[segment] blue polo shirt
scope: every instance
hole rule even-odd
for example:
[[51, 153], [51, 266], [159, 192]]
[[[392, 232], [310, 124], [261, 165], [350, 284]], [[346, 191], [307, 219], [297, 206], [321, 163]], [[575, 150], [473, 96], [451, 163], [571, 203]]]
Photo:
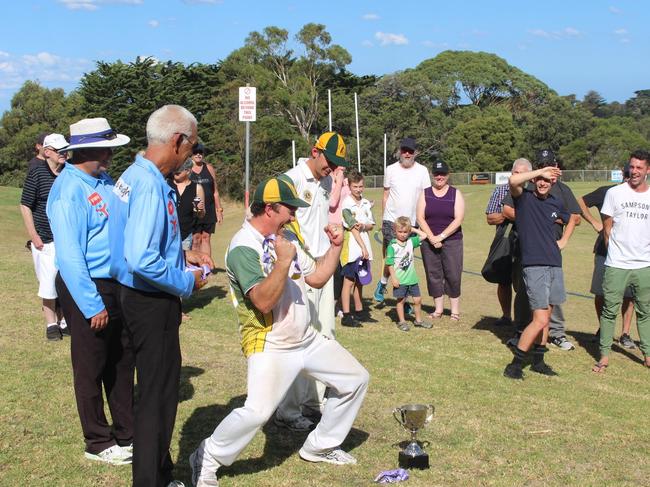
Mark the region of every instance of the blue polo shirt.
[[125, 286], [148, 292], [158, 292], [162, 291], [175, 296], [189, 297], [195, 284], [193, 274], [185, 271], [184, 255], [181, 247], [180, 226], [176, 209], [176, 191], [168, 184], [160, 171], [152, 162], [141, 156], [137, 156], [135, 161], [121, 176], [113, 188], [113, 211], [111, 215], [110, 235], [111, 249], [111, 275]]
[[109, 206], [113, 184], [112, 178], [103, 172], [97, 177], [91, 176], [70, 163], [66, 163], [64, 168], [52, 186], [47, 203], [46, 211], [54, 237], [57, 267], [73, 299], [88, 320], [106, 308], [92, 278], [110, 278], [110, 256], [108, 226]]

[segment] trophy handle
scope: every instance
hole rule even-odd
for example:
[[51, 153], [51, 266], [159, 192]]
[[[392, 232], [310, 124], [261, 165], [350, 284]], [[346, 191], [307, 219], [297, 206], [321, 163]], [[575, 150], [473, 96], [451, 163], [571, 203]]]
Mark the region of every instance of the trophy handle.
[[393, 410], [393, 415], [396, 421], [403, 427], [404, 427], [403, 419], [401, 419], [401, 415], [402, 411], [401, 408], [398, 407]]
[[427, 407], [428, 412], [425, 423], [429, 423], [432, 419], [434, 414], [435, 408], [432, 404], [428, 404]]

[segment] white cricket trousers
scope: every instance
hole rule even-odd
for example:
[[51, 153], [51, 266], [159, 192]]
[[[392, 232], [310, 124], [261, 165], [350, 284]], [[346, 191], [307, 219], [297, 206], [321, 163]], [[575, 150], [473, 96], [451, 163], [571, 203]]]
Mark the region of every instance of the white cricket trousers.
[[[302, 405], [307, 406], [316, 411], [322, 411], [326, 389], [326, 384], [303, 376], [298, 376], [278, 408], [278, 416], [283, 419], [290, 420], [302, 416]], [[311, 322], [312, 326], [324, 336], [331, 339], [335, 339], [335, 316], [334, 312], [335, 306], [333, 279], [331, 277], [322, 289], [307, 287], [307, 296], [309, 303]]]
[[310, 453], [320, 453], [339, 446], [348, 435], [366, 394], [369, 378], [368, 372], [352, 355], [335, 340], [328, 339], [316, 333], [314, 339], [299, 350], [263, 352], [254, 353], [248, 359], [247, 387], [249, 391], [244, 406], [233, 410], [216, 428], [212, 435], [203, 442], [204, 456], [204, 466], [216, 460], [219, 465], [231, 465], [250, 442], [259, 429], [268, 421], [296, 377], [300, 374], [308, 376], [325, 383], [331, 390], [320, 422], [308, 436], [303, 447]]

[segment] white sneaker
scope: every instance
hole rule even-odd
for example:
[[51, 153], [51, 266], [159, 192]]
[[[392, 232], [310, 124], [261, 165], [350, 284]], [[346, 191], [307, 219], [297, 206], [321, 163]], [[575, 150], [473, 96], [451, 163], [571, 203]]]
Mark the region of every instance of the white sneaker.
[[169, 487], [185, 487], [185, 484], [182, 482], [177, 480], [173, 480], [166, 486]]
[[125, 446], [121, 446], [122, 450], [123, 450], [128, 453], [132, 455], [133, 453], [133, 443], [130, 444]]
[[190, 456], [189, 459], [192, 475], [192, 484], [196, 487], [219, 487], [216, 471], [220, 465], [216, 466], [213, 471], [209, 471], [211, 468], [204, 468], [204, 451], [201, 444]]
[[570, 351], [575, 349], [575, 347], [570, 341], [569, 342], [565, 336], [560, 336], [562, 337], [557, 337], [550, 339], [550, 342], [554, 345], [562, 350], [566, 351]]
[[132, 455], [117, 445], [114, 445], [96, 454], [85, 452], [85, 458], [96, 461], [99, 461], [115, 465], [121, 465], [130, 464], [132, 461]]
[[353, 456], [339, 448], [335, 448], [321, 453], [309, 453], [303, 446], [299, 451], [299, 456], [306, 461], [315, 462], [324, 462], [339, 465], [349, 465], [356, 464], [357, 460]]
[[274, 416], [274, 425], [290, 429], [291, 431], [300, 432], [306, 432], [311, 431], [314, 427], [314, 423], [309, 419], [302, 415], [295, 418], [288, 419], [280, 418], [277, 413]]

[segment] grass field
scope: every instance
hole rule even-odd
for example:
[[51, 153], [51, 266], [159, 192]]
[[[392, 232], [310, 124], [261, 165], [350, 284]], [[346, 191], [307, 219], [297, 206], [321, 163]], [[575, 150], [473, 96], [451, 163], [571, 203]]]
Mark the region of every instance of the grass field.
[[[552, 379], [530, 373], [522, 383], [503, 379], [501, 371], [512, 355], [504, 344], [511, 331], [492, 326], [499, 313], [495, 286], [487, 283], [478, 274], [495, 230], [485, 224], [484, 211], [492, 187], [461, 187], [466, 199], [465, 242], [465, 266], [460, 323], [451, 322], [447, 315], [430, 330], [417, 329], [405, 334], [396, 329], [390, 307], [371, 310], [376, 322], [361, 329], [337, 328], [338, 338], [370, 372], [371, 382], [365, 403], [344, 446], [360, 460], [357, 466], [343, 467], [305, 463], [296, 455], [305, 435], [289, 433], [269, 423], [231, 467], [220, 469], [221, 486], [369, 486], [378, 472], [397, 467], [398, 443], [409, 437], [392, 418], [392, 408], [409, 402], [432, 403], [437, 407], [433, 421], [419, 436], [429, 442], [430, 470], [412, 472], [407, 486], [438, 486], [647, 485], [650, 477], [649, 421], [650, 392], [648, 371], [641, 366], [639, 351], [627, 351], [615, 346], [607, 373], [599, 377], [590, 372], [597, 350], [589, 340], [597, 326], [589, 292], [594, 232], [585, 222], [577, 229], [564, 255], [566, 286], [571, 293], [565, 306], [568, 334], [578, 348], [570, 353], [552, 349], [546, 359], [561, 375]], [[19, 190], [0, 187], [0, 282], [4, 282], [0, 315], [0, 486], [130, 486], [130, 468], [100, 465], [83, 459], [84, 447], [73, 394], [68, 342], [46, 343], [30, 254], [23, 247], [26, 237], [18, 209]], [[226, 275], [220, 271], [200, 293], [186, 302], [191, 318], [180, 327], [183, 358], [181, 396], [172, 447], [173, 458], [177, 460], [176, 477], [190, 485], [187, 458], [196, 446], [232, 408], [243, 404], [246, 392], [246, 365], [239, 347], [236, 317], [227, 295]], [[218, 267], [222, 268], [226, 244], [242, 222], [243, 206], [227, 204], [224, 224], [218, 228], [213, 247]], [[596, 188], [597, 183], [570, 184], [577, 196]], [[380, 201], [380, 193], [374, 189], [366, 197]], [[381, 255], [378, 241], [373, 242], [375, 255]], [[376, 260], [372, 271], [378, 276], [380, 261]], [[431, 298], [425, 298], [426, 310], [431, 311]], [[631, 336], [638, 339], [635, 325]]]

